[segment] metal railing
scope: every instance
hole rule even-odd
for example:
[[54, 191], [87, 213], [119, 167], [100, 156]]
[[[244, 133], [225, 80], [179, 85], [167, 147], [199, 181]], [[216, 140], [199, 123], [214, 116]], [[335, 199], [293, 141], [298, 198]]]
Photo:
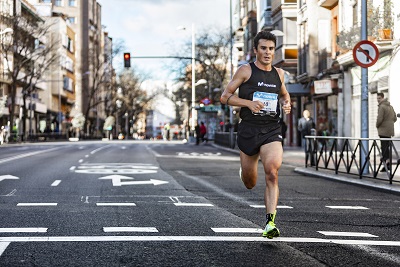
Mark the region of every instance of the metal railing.
[[[344, 173], [359, 176], [360, 179], [365, 178], [370, 178], [387, 181], [391, 184], [394, 182], [400, 183], [400, 179], [394, 175], [399, 167], [400, 161], [398, 150], [400, 147], [400, 139], [390, 138], [357, 138], [325, 136], [306, 136], [307, 149], [305, 149], [305, 167], [315, 167], [316, 170], [321, 169], [334, 170], [335, 174]], [[388, 145], [382, 150], [380, 141], [388, 141]], [[388, 159], [389, 164], [387, 166], [382, 155], [386, 155], [388, 152]]]

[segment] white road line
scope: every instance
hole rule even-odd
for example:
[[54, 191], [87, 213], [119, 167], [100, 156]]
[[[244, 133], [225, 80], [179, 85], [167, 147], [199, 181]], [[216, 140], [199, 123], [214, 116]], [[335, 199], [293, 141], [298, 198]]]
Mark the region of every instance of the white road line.
[[18, 203], [17, 206], [57, 206], [57, 203]]
[[[277, 208], [280, 209], [293, 209], [293, 207], [284, 205], [278, 205]], [[250, 207], [257, 208], [265, 208], [265, 205], [250, 205]]]
[[97, 206], [136, 206], [136, 204], [134, 203], [130, 203], [124, 202], [126, 203], [96, 203]]
[[103, 149], [110, 147], [112, 145], [107, 145], [103, 147], [101, 147], [90, 152], [90, 154], [94, 154]]
[[186, 206], [199, 207], [203, 206], [204, 207], [210, 207], [214, 206], [213, 204], [201, 203], [184, 203], [181, 202], [177, 203], [172, 203], [176, 206]]
[[0, 242], [0, 257], [6, 249], [10, 243], [11, 242]]
[[378, 236], [367, 233], [357, 232], [344, 232], [326, 231], [316, 231], [326, 236], [338, 236], [355, 237], [378, 237]]
[[276, 242], [299, 243], [326, 243], [335, 244], [358, 245], [381, 246], [392, 246], [400, 247], [400, 241], [388, 241], [366, 240], [350, 240], [332, 239], [310, 238], [281, 237], [273, 239], [252, 236], [248, 237], [240, 236], [62, 236], [40, 237], [28, 236], [30, 237], [0, 237], [0, 242], [155, 242], [164, 241], [171, 242], [176, 241], [199, 242]]
[[13, 196], [17, 191], [17, 189], [13, 189], [11, 192], [4, 196]]
[[81, 159], [77, 162], [81, 163], [85, 160]]
[[70, 171], [74, 171], [76, 168], [76, 166], [72, 166], [70, 169]]
[[61, 182], [61, 180], [56, 180], [50, 185], [53, 186], [58, 186]]
[[263, 231], [263, 229], [255, 228], [211, 228], [214, 232], [219, 233], [262, 233]]
[[0, 228], [0, 232], [3, 233], [43, 233], [47, 232], [47, 229], [49, 228]]
[[370, 209], [362, 206], [326, 206], [327, 208], [336, 209], [342, 209], [357, 210], [365, 210]]
[[59, 148], [50, 148], [52, 149], [42, 150], [44, 151], [39, 151], [23, 154], [8, 158], [0, 160], [0, 164], [3, 163], [14, 160], [18, 159], [35, 155], [47, 152], [51, 152], [50, 151], [58, 149]]
[[103, 231], [106, 232], [158, 232], [158, 230], [154, 227], [103, 227]]

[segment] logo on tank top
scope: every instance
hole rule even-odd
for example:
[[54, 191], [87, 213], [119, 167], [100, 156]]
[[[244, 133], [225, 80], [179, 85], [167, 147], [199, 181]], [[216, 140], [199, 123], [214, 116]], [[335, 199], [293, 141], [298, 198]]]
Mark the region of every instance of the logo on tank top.
[[278, 87], [274, 84], [267, 84], [263, 82], [258, 82], [258, 86], [271, 87], [275, 88]]

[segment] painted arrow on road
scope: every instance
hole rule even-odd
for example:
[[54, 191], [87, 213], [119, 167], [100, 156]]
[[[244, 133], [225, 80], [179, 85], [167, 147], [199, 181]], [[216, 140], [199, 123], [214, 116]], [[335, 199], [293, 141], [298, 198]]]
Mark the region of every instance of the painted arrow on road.
[[148, 184], [159, 185], [169, 183], [161, 180], [151, 179], [147, 181], [121, 181], [124, 180], [132, 180], [135, 178], [119, 175], [110, 175], [108, 176], [107, 176], [99, 178], [97, 179], [111, 179], [113, 184], [113, 186], [132, 185], [141, 185]]
[[12, 175], [1, 175], [0, 177], [0, 181], [2, 181], [8, 179], [18, 179], [20, 178]]

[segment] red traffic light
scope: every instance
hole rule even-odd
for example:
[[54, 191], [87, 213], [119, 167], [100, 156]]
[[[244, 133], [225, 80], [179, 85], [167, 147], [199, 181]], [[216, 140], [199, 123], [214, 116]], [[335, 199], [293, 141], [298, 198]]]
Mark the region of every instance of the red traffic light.
[[128, 68], [131, 67], [130, 58], [131, 58], [130, 53], [124, 53], [124, 67]]

